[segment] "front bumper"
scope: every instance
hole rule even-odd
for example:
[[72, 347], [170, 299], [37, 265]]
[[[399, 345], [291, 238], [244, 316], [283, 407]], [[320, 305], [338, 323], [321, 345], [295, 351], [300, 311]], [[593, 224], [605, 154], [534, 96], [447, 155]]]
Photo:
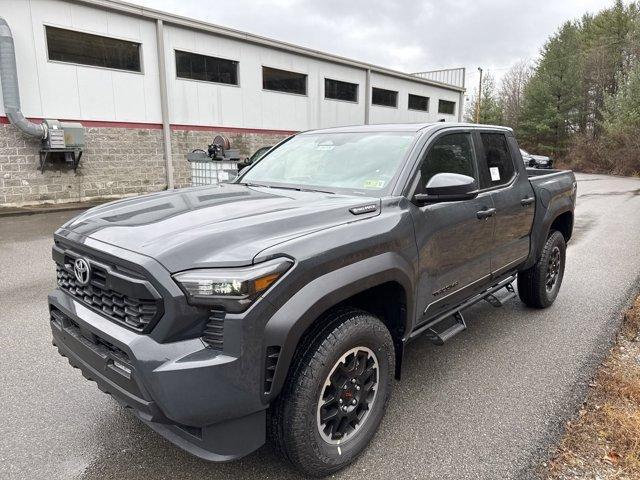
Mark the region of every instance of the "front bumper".
[[133, 409], [136, 415], [154, 430], [178, 446], [199, 457], [212, 461], [227, 461], [239, 458], [253, 451], [262, 445], [265, 439], [265, 406], [257, 403], [253, 395], [248, 395], [242, 380], [242, 359], [209, 348], [198, 338], [161, 344], [148, 335], [140, 335], [119, 326], [88, 308], [60, 290], [55, 290], [49, 297], [51, 326], [54, 344], [71, 365], [80, 369], [85, 377], [96, 382], [99, 388], [112, 396], [122, 404]]

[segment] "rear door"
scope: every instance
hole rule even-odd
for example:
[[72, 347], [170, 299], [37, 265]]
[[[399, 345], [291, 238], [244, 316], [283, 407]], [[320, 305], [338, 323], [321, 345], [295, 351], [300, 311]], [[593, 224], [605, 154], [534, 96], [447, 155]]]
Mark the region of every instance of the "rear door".
[[[483, 192], [476, 199], [428, 204], [411, 209], [419, 254], [418, 313], [431, 317], [457, 304], [473, 291], [481, 289], [490, 279], [490, 265], [494, 220], [492, 216], [478, 218], [478, 212], [493, 208], [491, 192]], [[468, 131], [447, 130], [431, 142], [424, 153], [412, 183], [410, 198], [416, 193], [423, 193], [430, 178], [437, 173], [456, 173], [474, 177], [478, 182], [478, 171], [472, 134]]]
[[477, 134], [479, 151], [480, 185], [483, 192], [490, 192], [496, 211], [491, 263], [492, 274], [496, 276], [516, 266], [528, 257], [530, 245], [530, 235], [533, 221], [535, 202], [533, 190], [524, 169], [515, 163], [521, 159], [517, 152], [517, 143], [511, 135], [501, 131], [482, 131]]

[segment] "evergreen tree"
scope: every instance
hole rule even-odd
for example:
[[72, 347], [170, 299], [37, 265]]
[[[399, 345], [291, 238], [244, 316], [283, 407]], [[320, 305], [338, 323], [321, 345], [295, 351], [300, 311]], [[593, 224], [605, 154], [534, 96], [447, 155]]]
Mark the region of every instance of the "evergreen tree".
[[545, 44], [535, 72], [525, 90], [523, 111], [522, 132], [527, 144], [554, 155], [564, 153], [571, 133], [578, 131], [582, 105], [581, 86], [582, 61], [580, 54], [580, 38], [579, 23], [567, 22]]

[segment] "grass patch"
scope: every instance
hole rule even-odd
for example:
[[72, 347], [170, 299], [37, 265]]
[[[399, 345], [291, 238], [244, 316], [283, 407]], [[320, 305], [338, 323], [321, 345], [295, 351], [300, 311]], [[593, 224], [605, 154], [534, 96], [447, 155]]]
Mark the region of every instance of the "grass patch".
[[615, 345], [597, 373], [586, 400], [577, 417], [567, 423], [564, 435], [554, 455], [546, 467], [545, 476], [549, 479], [640, 479], [640, 296], [632, 307], [624, 314], [624, 322]]

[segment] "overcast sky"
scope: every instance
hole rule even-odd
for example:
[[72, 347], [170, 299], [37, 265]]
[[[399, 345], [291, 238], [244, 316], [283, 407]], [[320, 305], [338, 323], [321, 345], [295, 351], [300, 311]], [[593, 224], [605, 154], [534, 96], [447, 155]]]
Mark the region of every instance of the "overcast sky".
[[613, 4], [613, 0], [395, 0], [325, 0], [316, 2], [297, 0], [128, 0], [145, 6], [202, 20], [407, 72], [412, 72], [457, 67], [467, 67], [467, 87], [470, 91], [477, 82], [477, 66], [490, 71], [498, 78], [515, 62], [524, 58], [535, 59], [546, 38], [566, 20], [577, 18], [588, 12], [596, 12]]

